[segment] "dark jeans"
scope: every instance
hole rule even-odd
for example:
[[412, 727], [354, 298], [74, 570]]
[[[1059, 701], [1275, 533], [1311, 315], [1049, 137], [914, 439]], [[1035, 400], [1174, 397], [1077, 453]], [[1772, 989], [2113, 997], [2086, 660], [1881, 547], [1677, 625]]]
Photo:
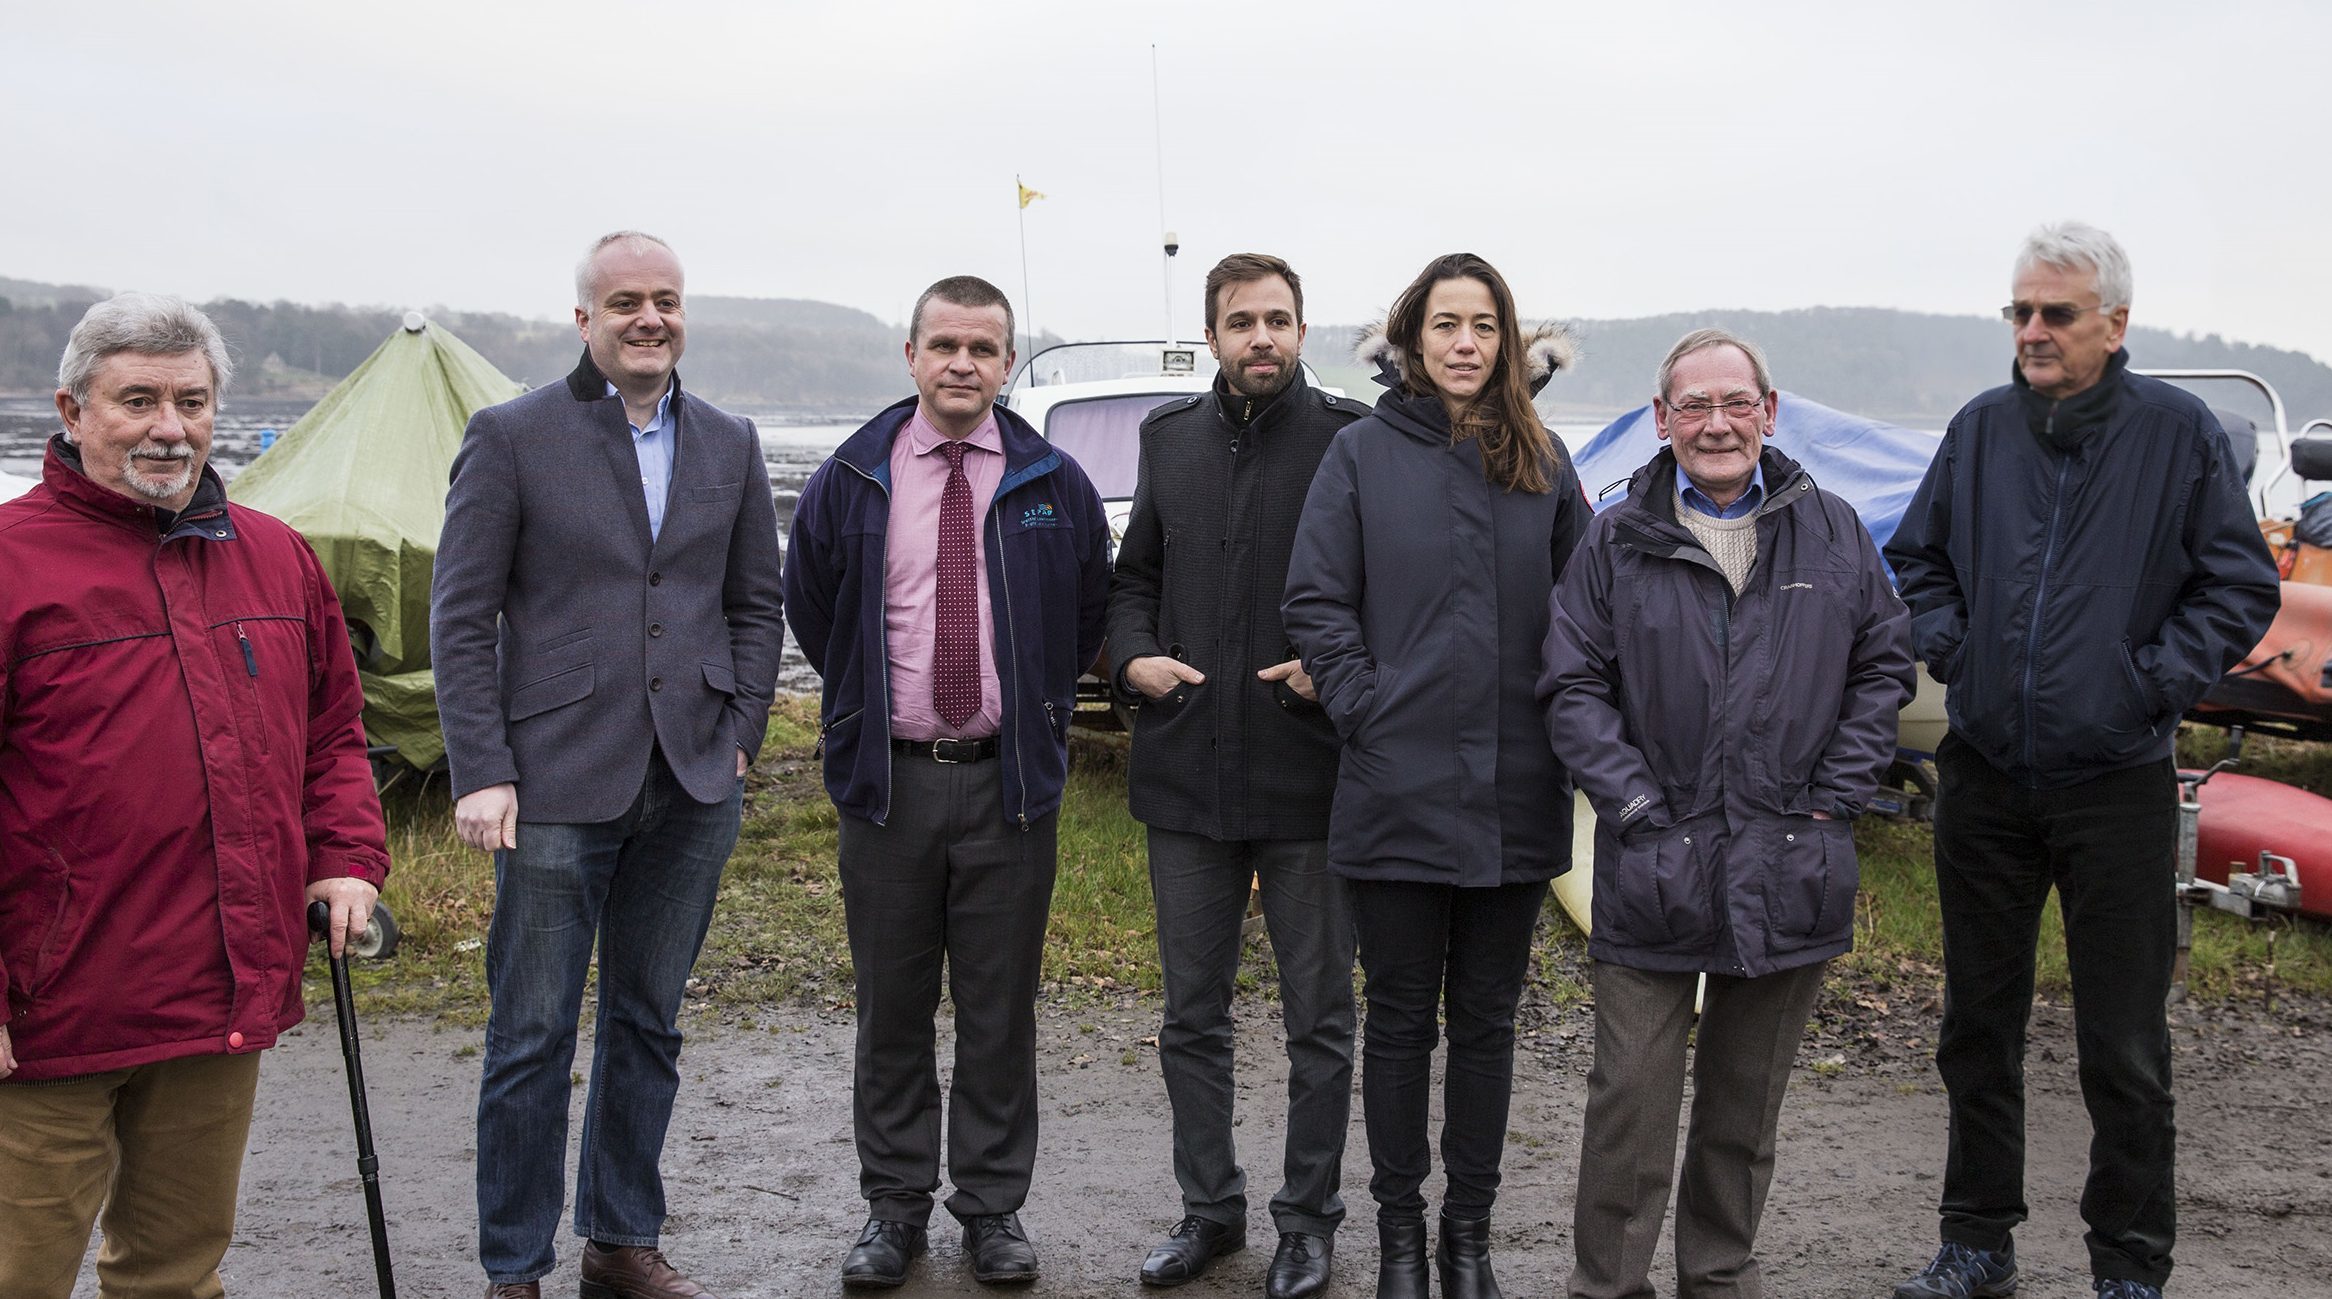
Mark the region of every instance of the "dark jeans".
[[1430, 1061], [1445, 1013], [1448, 1038], [1441, 1151], [1447, 1183], [1443, 1212], [1465, 1220], [1487, 1217], [1496, 1199], [1512, 1086], [1514, 1024], [1535, 924], [1549, 885], [1543, 882], [1475, 889], [1436, 884], [1353, 880], [1351, 886], [1367, 1006], [1362, 1055], [1362, 1098], [1373, 1167], [1370, 1189], [1383, 1218], [1420, 1217], [1425, 1207], [1421, 1189], [1429, 1168]]
[[1186, 1213], [1226, 1224], [1245, 1223], [1245, 1179], [1233, 1144], [1234, 1034], [1230, 1011], [1251, 877], [1257, 878], [1277, 969], [1290, 1068], [1283, 1185], [1270, 1204], [1277, 1230], [1331, 1236], [1346, 1213], [1338, 1190], [1349, 1112], [1355, 1021], [1352, 987], [1355, 941], [1347, 884], [1327, 870], [1324, 840], [1224, 842], [1200, 835], [1151, 827], [1147, 835], [1166, 1005], [1159, 1041], [1161, 1066], [1173, 1112], [1173, 1162]]
[[1977, 1248], [2000, 1249], [2025, 1217], [2023, 1063], [2039, 921], [2048, 889], [2058, 889], [2072, 981], [2080, 1083], [2093, 1128], [2089, 1174], [2081, 1204], [2093, 1274], [2162, 1286], [2170, 1272], [2175, 1227], [2173, 1100], [2165, 1003], [2174, 954], [2175, 775], [2170, 761], [2114, 772], [2069, 789], [2021, 789], [1955, 737], [1947, 736], [1936, 755], [1941, 784], [1934, 844], [1946, 963], [1946, 998], [1936, 1060], [1950, 1097], [1950, 1139], [1942, 1202], [1942, 1237]]
[[884, 826], [844, 814], [838, 853], [858, 1005], [853, 1114], [863, 1193], [875, 1218], [926, 1225], [939, 1182], [941, 1113], [934, 1026], [944, 969], [954, 1009], [957, 1048], [946, 1113], [947, 1168], [956, 1188], [946, 1207], [959, 1218], [1018, 1211], [1030, 1186], [1038, 1135], [1035, 1005], [1056, 860], [1057, 812], [1022, 828], [1004, 819], [1000, 762], [943, 763], [902, 754], [893, 757], [891, 815]]
[[537, 1281], [555, 1266], [553, 1239], [564, 1193], [570, 1080], [580, 1008], [595, 938], [599, 949], [598, 1014], [576, 1189], [574, 1231], [611, 1244], [655, 1245], [666, 1215], [659, 1161], [678, 1081], [679, 1013], [685, 984], [709, 926], [721, 874], [738, 836], [742, 782], [721, 803], [699, 804], [688, 796], [658, 752], [630, 809], [616, 821], [584, 824], [520, 822], [515, 849], [495, 853], [496, 901], [485, 952], [491, 1006], [477, 1116], [477, 1184], [481, 1262], [494, 1284]]

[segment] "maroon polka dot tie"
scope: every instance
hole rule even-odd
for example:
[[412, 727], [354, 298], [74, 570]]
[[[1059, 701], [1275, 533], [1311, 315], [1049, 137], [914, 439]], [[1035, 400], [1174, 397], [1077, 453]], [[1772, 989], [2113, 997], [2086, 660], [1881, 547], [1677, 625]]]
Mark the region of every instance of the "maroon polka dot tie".
[[938, 448], [949, 461], [950, 473], [943, 492], [938, 529], [936, 627], [932, 698], [937, 712], [950, 728], [960, 729], [980, 711], [982, 690], [979, 669], [974, 532], [971, 488], [962, 464], [968, 445], [950, 440]]

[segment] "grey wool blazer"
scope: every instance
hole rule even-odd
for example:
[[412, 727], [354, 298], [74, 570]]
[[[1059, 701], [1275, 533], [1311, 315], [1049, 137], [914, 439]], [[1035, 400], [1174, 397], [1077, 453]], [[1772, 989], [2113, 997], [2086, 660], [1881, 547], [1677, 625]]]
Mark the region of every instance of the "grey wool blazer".
[[615, 820], [635, 801], [657, 745], [691, 798], [710, 803], [725, 797], [735, 782], [735, 749], [755, 756], [763, 740], [782, 648], [780, 547], [766, 467], [754, 425], [674, 386], [669, 408], [678, 432], [664, 525], [652, 543], [636, 454], [623, 407], [587, 354], [568, 379], [474, 414], [454, 463], [432, 586], [431, 652], [454, 797], [515, 781], [523, 821], [585, 823]]

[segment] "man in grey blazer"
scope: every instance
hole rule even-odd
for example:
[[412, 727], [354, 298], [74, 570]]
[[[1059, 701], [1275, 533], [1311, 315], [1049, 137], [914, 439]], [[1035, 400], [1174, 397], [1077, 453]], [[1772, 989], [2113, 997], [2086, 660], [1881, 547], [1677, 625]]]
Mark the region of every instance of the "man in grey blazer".
[[652, 1299], [710, 1294], [671, 1266], [656, 1247], [665, 1210], [658, 1164], [677, 1084], [678, 1011], [739, 826], [744, 771], [764, 739], [782, 637], [779, 543], [765, 465], [754, 426], [683, 390], [674, 369], [685, 342], [682, 267], [663, 241], [629, 230], [602, 237], [578, 267], [576, 320], [587, 351], [568, 379], [475, 414], [454, 465], [433, 588], [432, 647], [459, 834], [471, 846], [494, 853], [497, 899], [486, 952], [491, 1009], [476, 1123], [480, 1250], [491, 1299], [533, 1299], [554, 1263], [576, 1026], [595, 939], [600, 953], [599, 1006], [574, 1211], [585, 1299]]

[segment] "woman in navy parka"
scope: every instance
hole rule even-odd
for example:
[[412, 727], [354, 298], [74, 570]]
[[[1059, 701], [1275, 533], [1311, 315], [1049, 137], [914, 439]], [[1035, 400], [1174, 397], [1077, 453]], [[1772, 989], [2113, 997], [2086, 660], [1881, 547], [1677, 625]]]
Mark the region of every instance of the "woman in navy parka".
[[1441, 1150], [1447, 1179], [1436, 1259], [1448, 1299], [1497, 1296], [1486, 1245], [1511, 1092], [1515, 1012], [1547, 881], [1569, 867], [1571, 785], [1549, 746], [1532, 693], [1552, 587], [1590, 515], [1571, 464], [1532, 409], [1532, 356], [1548, 373], [1567, 359], [1567, 341], [1549, 330], [1526, 340], [1504, 280], [1480, 257], [1458, 253], [1435, 260], [1397, 299], [1384, 334], [1397, 380], [1369, 417], [1347, 426], [1332, 445], [1310, 490], [1291, 561], [1284, 620], [1343, 744], [1329, 835], [1330, 868], [1351, 881], [1367, 1003], [1362, 1092], [1381, 1242], [1379, 1297], [1426, 1297], [1422, 1184], [1429, 1169], [1430, 1058], [1445, 1010], [1449, 1042]]

